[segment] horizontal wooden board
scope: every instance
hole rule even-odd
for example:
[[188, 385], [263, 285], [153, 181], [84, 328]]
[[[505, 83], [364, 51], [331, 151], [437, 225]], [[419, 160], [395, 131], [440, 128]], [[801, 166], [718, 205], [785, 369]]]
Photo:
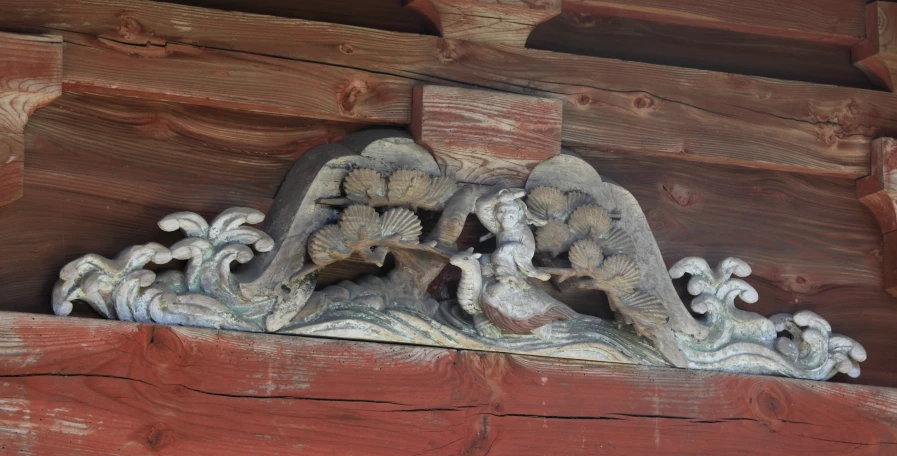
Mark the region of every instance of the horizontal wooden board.
[[334, 120], [406, 124], [410, 122], [409, 111], [413, 81], [407, 78], [382, 75], [339, 67], [212, 49], [200, 49], [193, 46], [176, 44], [136, 46], [67, 33], [64, 66], [64, 90], [68, 92], [100, 93], [179, 102], [206, 106]]
[[40, 455], [77, 452], [81, 454], [248, 454], [495, 454], [786, 454], [805, 451], [815, 454], [888, 454], [897, 442], [897, 393], [893, 389], [681, 370], [631, 367], [432, 348], [241, 333], [0, 312], [0, 446], [13, 453]]
[[86, 0], [60, 9], [57, 0], [14, 0], [0, 5], [0, 27], [40, 27], [104, 36], [113, 40], [136, 44], [181, 43], [346, 67], [379, 75], [387, 74], [417, 81], [472, 85], [564, 100], [564, 144], [751, 167], [785, 170], [857, 178], [869, 173], [869, 138], [897, 134], [897, 99], [893, 94], [721, 73], [532, 50], [517, 50], [457, 40], [296, 20], [130, 0], [113, 6], [97, 0]]
[[749, 2], [733, 0], [679, 0], [675, 1], [655, 0], [564, 0], [563, 9], [567, 11], [651, 20], [657, 22], [743, 32], [769, 36], [794, 38], [815, 42], [851, 45], [865, 37], [864, 12], [865, 0], [756, 0]]

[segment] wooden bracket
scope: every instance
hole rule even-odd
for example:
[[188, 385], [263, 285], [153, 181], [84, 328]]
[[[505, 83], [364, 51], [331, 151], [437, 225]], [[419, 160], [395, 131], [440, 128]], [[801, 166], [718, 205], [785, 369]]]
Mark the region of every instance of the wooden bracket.
[[429, 85], [415, 87], [413, 93], [412, 134], [417, 141], [431, 150], [443, 171], [461, 181], [488, 184], [503, 182], [511, 186], [521, 186], [533, 168], [542, 161], [559, 154], [561, 147], [562, 101], [499, 92]]
[[23, 35], [0, 32], [0, 206], [9, 204], [22, 196], [24, 176], [24, 128], [31, 114], [38, 108], [45, 105], [62, 94], [62, 37], [45, 35]]
[[561, 0], [412, 0], [406, 3], [407, 7], [424, 15], [439, 29], [443, 37], [508, 45], [520, 48], [525, 47], [525, 42], [535, 26], [561, 14]]
[[854, 45], [851, 52], [854, 65], [859, 68], [880, 88], [895, 91], [895, 73], [897, 73], [897, 3], [879, 1], [866, 4], [866, 39]]
[[857, 198], [872, 211], [879, 223], [883, 234], [884, 251], [883, 255], [884, 269], [884, 279], [886, 291], [892, 295], [897, 296], [897, 139], [891, 138], [879, 138], [872, 141], [871, 162], [871, 174], [857, 181]]

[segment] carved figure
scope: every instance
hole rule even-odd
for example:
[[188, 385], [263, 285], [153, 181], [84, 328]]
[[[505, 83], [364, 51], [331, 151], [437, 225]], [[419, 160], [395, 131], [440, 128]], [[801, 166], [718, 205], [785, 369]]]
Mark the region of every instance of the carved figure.
[[[858, 341], [836, 334], [822, 317], [808, 311], [766, 317], [736, 308], [736, 299], [755, 303], [758, 293], [742, 279], [752, 271], [746, 263], [730, 257], [713, 269], [701, 258], [686, 258], [667, 271], [642, 210], [629, 192], [602, 179], [585, 161], [563, 154], [535, 166], [526, 183], [527, 190], [458, 183], [450, 176], [442, 176], [432, 156], [403, 133], [385, 130], [354, 133], [344, 141], [353, 148], [331, 145], [304, 155], [287, 178], [262, 230], [246, 226], [263, 222], [265, 215], [251, 208], [231, 208], [209, 222], [197, 214], [182, 211], [163, 218], [158, 225], [165, 231], [182, 230], [186, 238], [168, 248], [156, 243], [126, 248], [114, 261], [90, 253], [64, 266], [53, 292], [53, 310], [67, 316], [77, 302], [86, 302], [105, 318], [225, 329], [387, 341], [604, 361], [826, 379], [839, 372], [858, 377], [866, 352]], [[318, 271], [353, 256], [382, 267], [391, 254], [396, 266], [385, 274], [356, 277], [316, 291]], [[578, 314], [560, 300], [551, 285], [604, 293], [617, 316], [616, 322]], [[457, 242], [470, 215], [474, 213], [497, 241], [494, 252], [458, 251]], [[449, 262], [462, 270], [455, 299], [444, 295], [439, 303], [430, 293], [431, 286]], [[669, 278], [689, 274], [690, 313]], [[172, 259], [187, 260], [185, 268], [156, 272], [143, 268], [149, 263], [164, 264]], [[440, 214], [435, 223], [417, 213], [420, 209]]]
[[497, 243], [496, 251], [491, 255], [493, 271], [497, 280], [504, 282], [512, 282], [518, 286], [526, 283], [521, 274], [544, 281], [550, 279], [550, 274], [539, 271], [531, 264], [536, 248], [535, 238], [528, 224], [544, 225], [545, 220], [535, 219], [521, 199], [527, 194], [523, 189], [501, 189], [495, 193], [478, 200], [476, 204], [476, 214], [481, 223], [495, 236]]

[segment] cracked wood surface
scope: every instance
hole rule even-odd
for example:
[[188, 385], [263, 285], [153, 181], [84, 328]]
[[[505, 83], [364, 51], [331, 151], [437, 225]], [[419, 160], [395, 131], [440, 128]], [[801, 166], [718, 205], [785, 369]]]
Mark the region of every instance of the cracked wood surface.
[[[661, 155], [706, 162], [856, 178], [868, 175], [870, 138], [897, 133], [897, 99], [891, 94], [854, 89], [531, 50], [520, 50], [474, 42], [191, 7], [127, 0], [110, 4], [96, 0], [87, 0], [58, 9], [59, 0], [12, 0], [0, 5], [0, 27], [40, 27], [102, 36], [111, 41], [141, 45], [190, 44], [208, 48], [240, 51], [253, 61], [262, 55], [351, 69], [366, 77], [405, 78], [409, 86], [423, 81], [454, 85], [470, 85], [561, 99], [564, 103], [563, 143], [568, 146], [585, 146], [642, 155]], [[73, 61], [71, 67], [99, 78], [102, 72], [88, 61]], [[394, 122], [401, 123], [408, 115], [396, 105]], [[200, 73], [177, 74], [189, 81], [204, 78]], [[336, 96], [332, 90], [326, 103], [333, 107]], [[211, 87], [207, 96], [213, 98], [222, 96]], [[200, 58], [185, 53], [184, 60]]]
[[49, 103], [61, 94], [62, 64], [62, 40], [59, 36], [41, 35], [23, 35], [0, 32], [0, 206], [8, 205], [22, 196], [24, 176], [24, 128], [31, 114], [37, 109]]
[[665, 454], [781, 454], [803, 452], [818, 454], [889, 454], [897, 443], [897, 391], [890, 389], [717, 373], [619, 366], [490, 353], [147, 325], [111, 321], [0, 313], [0, 445], [5, 451], [41, 455], [77, 451], [81, 454], [230, 454], [303, 452], [313, 454]]

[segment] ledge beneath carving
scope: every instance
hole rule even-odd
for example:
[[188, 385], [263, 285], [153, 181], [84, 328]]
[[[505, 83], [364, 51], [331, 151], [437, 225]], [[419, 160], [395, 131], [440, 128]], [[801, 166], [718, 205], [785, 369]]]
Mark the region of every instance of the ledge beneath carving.
[[[568, 154], [549, 158], [534, 168], [523, 188], [464, 183], [443, 175], [430, 154], [401, 131], [375, 130], [351, 135], [340, 145], [325, 145], [301, 158], [288, 176], [262, 230], [245, 225], [261, 223], [265, 216], [254, 209], [230, 208], [210, 222], [190, 212], [171, 214], [158, 223], [164, 231], [182, 230], [186, 237], [169, 248], [154, 243], [127, 248], [114, 260], [88, 254], [63, 267], [53, 295], [54, 312], [68, 315], [75, 300], [85, 301], [106, 318], [260, 332], [272, 332], [394, 342], [625, 363], [775, 375], [822, 380], [840, 371], [856, 377], [866, 354], [860, 343], [833, 333], [827, 321], [808, 311], [768, 318], [736, 308], [736, 298], [751, 303], [758, 299], [756, 291], [740, 278], [750, 275], [750, 266], [730, 257], [713, 269], [701, 258], [685, 258], [667, 271], [641, 209], [628, 191], [605, 180], [585, 162]], [[382, 267], [391, 255], [395, 265], [382, 276], [364, 276], [316, 290], [318, 272], [352, 256]], [[575, 287], [608, 300], [617, 318], [608, 320], [578, 313], [561, 301], [554, 289]], [[451, 296], [440, 296], [429, 288], [446, 267], [461, 270], [461, 279]], [[457, 243], [468, 219], [475, 218], [488, 233], [470, 249], [460, 250]], [[683, 305], [670, 280], [690, 274], [691, 312]], [[150, 263], [164, 264], [174, 258], [187, 261], [186, 268], [155, 273], [143, 268]]]

